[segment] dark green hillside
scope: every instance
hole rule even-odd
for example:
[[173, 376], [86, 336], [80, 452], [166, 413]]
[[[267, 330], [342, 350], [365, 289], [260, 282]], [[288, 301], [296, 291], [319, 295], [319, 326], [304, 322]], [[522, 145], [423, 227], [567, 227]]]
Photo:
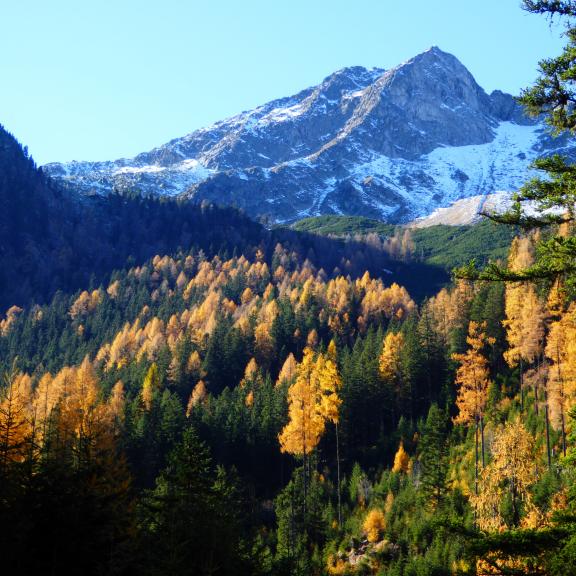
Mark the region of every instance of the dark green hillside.
[[208, 254], [214, 254], [220, 250], [240, 251], [261, 241], [264, 228], [233, 209], [146, 198], [136, 195], [112, 195], [105, 197], [79, 197], [71, 190], [62, 190], [44, 175], [18, 141], [0, 126], [0, 310], [32, 301], [46, 302], [57, 290], [74, 290], [93, 281], [104, 281], [113, 270], [134, 263], [141, 263], [155, 254], [171, 252], [192, 246], [202, 249]]
[[[473, 257], [478, 263], [483, 264], [490, 260], [502, 259], [506, 254], [515, 232], [512, 228], [499, 226], [488, 221], [483, 221], [475, 225], [457, 226], [438, 225], [425, 228], [410, 229], [415, 246], [414, 255], [417, 260], [449, 270], [469, 262]], [[392, 225], [362, 217], [344, 216], [321, 216], [302, 220], [293, 225], [293, 229], [316, 234], [340, 237], [375, 234], [383, 238], [392, 237], [399, 228]]]
[[156, 254], [170, 254], [191, 249], [202, 250], [206, 256], [239, 254], [252, 255], [259, 249], [272, 261], [277, 244], [281, 243], [329, 274], [342, 273], [355, 277], [362, 276], [367, 269], [375, 277], [383, 276], [387, 283], [400, 282], [419, 300], [431, 294], [448, 281], [448, 276], [440, 267], [422, 262], [408, 264], [390, 256], [381, 247], [348, 238], [334, 238], [308, 232], [283, 228], [268, 230], [236, 209], [205, 204], [200, 205], [172, 199], [143, 197], [138, 194], [80, 197], [71, 190], [62, 190], [39, 170], [16, 139], [0, 127], [0, 308], [1, 312], [14, 305], [22, 306], [32, 301], [46, 302], [59, 290], [70, 291], [107, 281], [113, 271], [144, 262]]
[[474, 258], [478, 263], [483, 264], [490, 260], [496, 260], [505, 258], [516, 231], [510, 228], [497, 225], [489, 221], [483, 221], [475, 225], [465, 226], [449, 226], [441, 225], [414, 230], [413, 235], [416, 246], [416, 254], [421, 255], [426, 263], [439, 265], [449, 269], [465, 264]]
[[358, 234], [364, 235], [373, 232], [386, 236], [390, 236], [394, 233], [396, 226], [364, 217], [356, 216], [341, 216], [325, 215], [301, 220], [292, 225], [293, 229], [317, 234], [342, 236]]

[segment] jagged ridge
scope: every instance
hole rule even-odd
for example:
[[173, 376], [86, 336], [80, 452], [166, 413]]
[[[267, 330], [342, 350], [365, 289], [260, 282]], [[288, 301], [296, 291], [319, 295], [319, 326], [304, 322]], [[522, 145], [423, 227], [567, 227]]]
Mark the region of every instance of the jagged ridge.
[[278, 222], [289, 222], [304, 217], [331, 213], [369, 216], [397, 223], [421, 217], [460, 198], [516, 188], [525, 180], [530, 161], [540, 153], [566, 146], [565, 140], [551, 140], [541, 125], [526, 119], [512, 97], [497, 90], [488, 96], [456, 57], [434, 47], [391, 70], [351, 67], [334, 73], [317, 86], [288, 98], [277, 100], [172, 141], [163, 146], [129, 160], [111, 162], [51, 164], [44, 168], [50, 175], [73, 185], [86, 194], [132, 189], [155, 194], [184, 195], [196, 201], [206, 200], [243, 207], [250, 215], [265, 215]]

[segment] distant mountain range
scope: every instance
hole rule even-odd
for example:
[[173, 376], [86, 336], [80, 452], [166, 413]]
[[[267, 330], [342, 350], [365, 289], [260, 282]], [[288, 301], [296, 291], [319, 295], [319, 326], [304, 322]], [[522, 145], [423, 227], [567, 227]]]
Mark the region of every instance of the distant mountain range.
[[336, 72], [317, 85], [290, 97], [277, 100], [195, 132], [131, 159], [102, 162], [52, 163], [43, 167], [45, 173], [89, 195], [131, 190], [147, 194], [178, 196], [242, 208], [251, 216], [266, 216], [273, 222], [291, 222], [310, 216], [329, 214], [361, 215], [395, 223], [408, 222], [463, 198], [516, 189], [526, 180], [530, 162], [538, 155], [559, 151], [571, 155], [574, 150], [566, 138], [552, 139], [542, 124], [526, 118], [513, 97], [496, 90], [488, 96], [457, 58], [434, 47], [390, 70], [351, 67]]

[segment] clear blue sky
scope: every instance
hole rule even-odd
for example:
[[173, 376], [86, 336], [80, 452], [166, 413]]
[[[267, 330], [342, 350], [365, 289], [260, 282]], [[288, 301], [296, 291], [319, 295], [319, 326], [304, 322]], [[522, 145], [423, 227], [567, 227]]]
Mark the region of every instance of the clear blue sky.
[[458, 57], [488, 92], [497, 88], [516, 94], [535, 79], [537, 60], [560, 52], [562, 27], [549, 24], [545, 18], [522, 12], [519, 0], [294, 0], [283, 2], [275, 0], [0, 0], [2, 28], [0, 35], [0, 122], [28, 147], [38, 163], [73, 160], [101, 160], [132, 156], [223, 118], [313, 85], [335, 70], [352, 65], [390, 68], [435, 44]]

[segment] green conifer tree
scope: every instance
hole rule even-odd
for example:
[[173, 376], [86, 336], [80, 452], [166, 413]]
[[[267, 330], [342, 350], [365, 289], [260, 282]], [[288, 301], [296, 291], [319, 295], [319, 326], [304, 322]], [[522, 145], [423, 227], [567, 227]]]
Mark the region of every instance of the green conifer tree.
[[448, 434], [447, 415], [436, 404], [432, 404], [429, 410], [420, 441], [419, 446], [420, 453], [419, 460], [421, 467], [421, 490], [427, 501], [433, 508], [437, 508], [442, 502], [448, 491], [447, 475], [449, 462], [448, 457]]

